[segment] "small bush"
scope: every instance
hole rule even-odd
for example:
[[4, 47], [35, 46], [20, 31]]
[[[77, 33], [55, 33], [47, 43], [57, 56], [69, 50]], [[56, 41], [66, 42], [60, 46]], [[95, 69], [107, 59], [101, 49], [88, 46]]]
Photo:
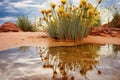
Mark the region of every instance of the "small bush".
[[117, 8], [113, 9], [115, 10], [113, 14], [113, 18], [110, 24], [110, 27], [116, 28], [120, 28], [120, 14]]
[[81, 0], [79, 6], [75, 6], [66, 0], [61, 0], [61, 4], [57, 6], [55, 5], [57, 4], [52, 3], [50, 4], [51, 8], [47, 10], [41, 10], [42, 15], [43, 13], [43, 18], [39, 18], [42, 20], [40, 21], [45, 21], [46, 25], [47, 26], [43, 25], [44, 29], [46, 29], [48, 33], [51, 36], [49, 37], [65, 40], [71, 40], [75, 41], [81, 39], [86, 36], [87, 36], [87, 33], [88, 35], [90, 29], [92, 28], [90, 27], [96, 26], [100, 23], [100, 19], [99, 12], [97, 10], [98, 5], [101, 3], [101, 0], [98, 1], [98, 3], [97, 7], [95, 7], [90, 3], [87, 2], [87, 0]]
[[28, 18], [29, 17], [23, 16], [19, 16], [21, 17], [17, 17], [17, 25], [22, 29], [20, 30], [27, 31], [31, 31], [31, 32], [35, 31], [34, 28], [33, 24], [31, 22]]

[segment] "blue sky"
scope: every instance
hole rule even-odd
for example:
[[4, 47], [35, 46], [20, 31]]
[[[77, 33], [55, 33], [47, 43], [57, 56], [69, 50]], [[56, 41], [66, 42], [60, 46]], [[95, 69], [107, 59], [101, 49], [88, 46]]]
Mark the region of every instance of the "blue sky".
[[[3, 23], [8, 21], [13, 22], [17, 21], [16, 20], [16, 17], [19, 16], [25, 15], [29, 17], [29, 18], [33, 20], [33, 19], [36, 17], [34, 16], [39, 17], [41, 16], [40, 14], [40, 10], [44, 8], [44, 9], [49, 7], [49, 3], [51, 2], [55, 2], [57, 4], [61, 1], [59, 0], [0, 0], [0, 24], [4, 24]], [[115, 5], [119, 7], [120, 7], [120, 0], [103, 0], [103, 2], [100, 7], [104, 7], [108, 6]], [[96, 5], [97, 0], [87, 0], [89, 1], [95, 5]], [[80, 0], [73, 0], [74, 4], [78, 4]]]

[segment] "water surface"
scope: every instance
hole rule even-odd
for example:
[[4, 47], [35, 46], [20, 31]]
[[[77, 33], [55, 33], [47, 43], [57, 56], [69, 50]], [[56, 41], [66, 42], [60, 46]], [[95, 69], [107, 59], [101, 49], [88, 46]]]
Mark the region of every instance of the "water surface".
[[0, 51], [0, 80], [120, 80], [120, 46], [116, 46], [111, 44], [103, 45], [99, 45], [87, 44], [85, 45], [74, 46], [68, 47], [25, 47], [21, 47]]

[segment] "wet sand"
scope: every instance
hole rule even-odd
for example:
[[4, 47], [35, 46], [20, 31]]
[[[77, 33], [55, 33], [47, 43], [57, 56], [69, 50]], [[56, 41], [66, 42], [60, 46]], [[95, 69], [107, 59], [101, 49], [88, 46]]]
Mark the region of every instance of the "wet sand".
[[[40, 36], [45, 35], [47, 35], [43, 32], [7, 32], [3, 33], [0, 33], [0, 50], [3, 50], [16, 47], [23, 46], [43, 46], [41, 47], [46, 46], [70, 46], [75, 44], [72, 42], [65, 42], [59, 41], [59, 42], [54, 40], [54, 39], [47, 38], [43, 38]], [[120, 37], [110, 37], [94, 36], [88, 35], [87, 37], [77, 42], [77, 44], [89, 43], [102, 44], [113, 44], [120, 45]]]

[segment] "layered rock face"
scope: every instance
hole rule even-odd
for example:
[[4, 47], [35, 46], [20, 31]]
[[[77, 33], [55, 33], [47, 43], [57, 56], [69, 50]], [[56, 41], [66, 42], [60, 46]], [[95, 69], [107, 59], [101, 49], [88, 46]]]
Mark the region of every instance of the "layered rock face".
[[18, 32], [22, 30], [14, 23], [8, 22], [6, 22], [0, 26], [0, 32]]
[[111, 28], [99, 27], [95, 27], [93, 28], [92, 28], [89, 34], [92, 35], [96, 36], [100, 36], [109, 37], [107, 36], [114, 37], [120, 37], [120, 28]]

